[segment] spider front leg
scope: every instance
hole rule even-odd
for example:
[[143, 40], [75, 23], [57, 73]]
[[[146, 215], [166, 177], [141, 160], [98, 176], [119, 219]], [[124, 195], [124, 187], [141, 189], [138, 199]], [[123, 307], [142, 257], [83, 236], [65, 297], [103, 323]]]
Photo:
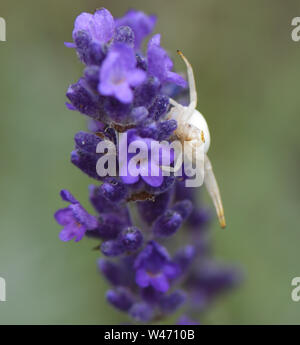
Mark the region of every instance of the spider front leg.
[[195, 80], [193, 70], [191, 65], [189, 62], [180, 50], [177, 50], [177, 52], [184, 61], [187, 67], [187, 72], [189, 85], [190, 97], [190, 103], [188, 107], [188, 111], [191, 115], [196, 108], [197, 104], [197, 96]]
[[160, 166], [163, 171], [168, 172], [173, 172], [175, 173], [180, 170], [181, 166], [182, 168], [183, 160], [182, 155], [183, 153], [181, 144], [176, 145], [176, 141], [175, 143], [174, 148], [175, 155], [174, 159], [175, 163], [174, 167], [166, 166], [162, 165]]
[[223, 207], [220, 193], [216, 179], [214, 175], [211, 163], [207, 155], [205, 155], [204, 160], [204, 183], [216, 209], [217, 214], [219, 221], [221, 227], [225, 229], [226, 225]]
[[175, 99], [169, 98], [169, 103], [175, 107], [179, 108], [182, 107], [183, 107], [183, 106], [174, 100]]
[[180, 112], [182, 113], [181, 115], [182, 119], [181, 120], [187, 123], [192, 116], [196, 108], [197, 104], [197, 95], [195, 81], [193, 70], [191, 65], [184, 55], [183, 55], [181, 51], [177, 50], [177, 52], [181, 57], [184, 61], [187, 67], [187, 72], [189, 85], [190, 99], [190, 104], [186, 107], [178, 103], [178, 102], [171, 98], [169, 98], [169, 101], [172, 106]]

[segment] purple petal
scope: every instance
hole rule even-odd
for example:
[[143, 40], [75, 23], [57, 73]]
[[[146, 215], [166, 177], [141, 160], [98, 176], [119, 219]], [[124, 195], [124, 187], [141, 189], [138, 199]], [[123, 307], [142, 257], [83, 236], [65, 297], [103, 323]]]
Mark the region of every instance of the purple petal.
[[75, 223], [71, 223], [63, 228], [59, 235], [60, 240], [64, 241], [64, 242], [72, 240], [74, 238], [76, 242], [81, 240], [85, 233], [85, 228], [82, 226]]
[[180, 86], [184, 88], [187, 87], [187, 83], [185, 79], [181, 76], [176, 73], [172, 72], [168, 72], [165, 80], [166, 82], [173, 83]]
[[145, 270], [143, 269], [138, 269], [136, 272], [136, 281], [137, 285], [141, 287], [145, 287], [149, 286], [150, 282], [150, 280], [149, 276]]
[[[113, 74], [115, 66], [117, 66], [119, 56], [117, 52], [110, 50], [110, 51], [103, 63], [101, 67], [100, 74], [100, 83], [98, 88], [100, 93], [104, 94], [104, 95], [112, 93], [113, 89], [111, 83], [112, 85], [112, 81], [111, 81]], [[106, 88], [110, 88], [107, 90], [106, 92]]]
[[76, 33], [76, 32], [81, 31], [85, 31], [89, 33], [90, 33], [90, 23], [91, 23], [93, 19], [93, 15], [89, 13], [83, 12], [77, 17], [75, 21], [74, 26], [73, 35], [72, 33], [73, 38], [73, 40]]
[[178, 265], [170, 262], [171, 263], [169, 263], [165, 265], [163, 270], [165, 275], [170, 279], [174, 279], [177, 278], [180, 273], [180, 270]]
[[150, 40], [148, 44], [148, 49], [150, 49], [154, 47], [155, 46], [159, 46], [160, 44], [161, 39], [161, 35], [159, 34], [157, 34], [153, 36]]
[[160, 45], [160, 34], [157, 34], [149, 41], [148, 46], [148, 50], [147, 54], [148, 58], [148, 73], [156, 77], [163, 83], [171, 82], [179, 85], [185, 87], [187, 84], [183, 78], [170, 70], [173, 68], [173, 63], [167, 53]]
[[91, 215], [78, 203], [76, 204], [72, 204], [68, 207], [72, 210], [74, 218], [76, 219], [76, 222], [82, 225], [88, 229], [89, 230], [91, 230], [97, 228], [98, 224], [97, 218]]
[[54, 217], [58, 224], [62, 225], [63, 226], [70, 224], [73, 220], [73, 214], [72, 210], [68, 207], [67, 208], [59, 209], [54, 215]]
[[72, 42], [64, 42], [64, 45], [68, 48], [76, 48], [76, 44]]
[[74, 41], [77, 31], [85, 31], [89, 35], [91, 39], [100, 43], [105, 43], [109, 41], [113, 36], [115, 27], [113, 18], [109, 11], [103, 8], [96, 11], [94, 15], [87, 13], [82, 13], [76, 18], [72, 35]]
[[129, 84], [124, 82], [120, 84], [115, 87], [115, 95], [117, 99], [123, 103], [131, 103], [133, 99], [133, 93], [130, 87], [129, 88]]
[[169, 287], [169, 283], [167, 279], [164, 274], [159, 274], [152, 277], [151, 276], [150, 282], [151, 284], [157, 291], [164, 292], [168, 291]]
[[140, 268], [144, 265], [146, 260], [148, 260], [148, 259], [151, 254], [153, 249], [152, 244], [152, 242], [149, 242], [146, 247], [140, 252], [135, 261], [134, 266], [135, 269], [139, 269]]
[[125, 67], [129, 70], [131, 70], [135, 68], [136, 66], [136, 56], [134, 51], [132, 47], [131, 47], [126, 44], [118, 43], [113, 46], [112, 51], [117, 52], [120, 58], [121, 56], [121, 61], [124, 66]]
[[112, 38], [114, 34], [115, 26], [113, 17], [107, 9], [103, 8], [101, 9], [96, 11], [94, 15], [93, 20], [91, 24], [91, 30], [92, 36], [98, 40], [99, 42], [103, 42], [105, 43], [112, 39]]
[[133, 176], [127, 175], [129, 176], [121, 176], [122, 181], [126, 184], [133, 184], [137, 182], [138, 182], [139, 178], [139, 176]]
[[77, 231], [77, 233], [74, 240], [76, 242], [80, 241], [84, 236], [86, 231], [86, 230], [84, 226], [81, 226]]
[[69, 229], [65, 227], [65, 228], [62, 229], [59, 235], [60, 240], [64, 242], [66, 242], [72, 240], [72, 239], [74, 235], [70, 230], [69, 232]]
[[136, 59], [133, 48], [125, 44], [118, 43], [113, 45], [103, 63], [100, 72], [100, 82], [98, 86], [98, 90], [100, 94], [108, 96], [108, 95], [116, 97], [121, 102], [127, 104], [133, 101], [133, 93], [129, 85], [135, 86], [139, 85], [145, 80], [145, 73], [135, 67], [136, 65]]
[[170, 259], [169, 253], [168, 253], [167, 249], [163, 246], [154, 241], [152, 241], [148, 244], [152, 246], [152, 248], [153, 252], [154, 252], [161, 257], [161, 259], [165, 261], [169, 261]]
[[74, 111], [77, 109], [71, 104], [67, 102], [65, 104], [68, 109]]
[[62, 199], [65, 201], [70, 202], [72, 204], [79, 203], [68, 190], [61, 190], [60, 194]]
[[128, 77], [128, 83], [132, 86], [134, 87], [139, 85], [143, 83], [146, 78], [146, 73], [143, 71], [139, 69], [136, 69], [130, 73]]

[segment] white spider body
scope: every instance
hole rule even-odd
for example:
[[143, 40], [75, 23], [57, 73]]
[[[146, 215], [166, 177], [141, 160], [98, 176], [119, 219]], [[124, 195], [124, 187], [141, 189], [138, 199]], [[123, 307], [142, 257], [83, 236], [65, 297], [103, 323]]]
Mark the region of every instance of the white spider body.
[[199, 130], [200, 136], [202, 131], [205, 140], [204, 145], [204, 152], [207, 153], [209, 149], [210, 145], [210, 134], [208, 126], [206, 121], [204, 117], [199, 111], [195, 109], [191, 117], [188, 122], [188, 124], [190, 124]]
[[[184, 116], [177, 116], [177, 120], [175, 117], [171, 117], [177, 121], [178, 129], [174, 132], [180, 139], [181, 135], [183, 140], [195, 140], [199, 141], [199, 140], [203, 142], [204, 137], [204, 152], [207, 153], [209, 149], [210, 145], [210, 134], [208, 126], [206, 121], [203, 115], [199, 111], [195, 109], [192, 114], [190, 118], [185, 122]], [[188, 107], [183, 107], [183, 113], [188, 112]], [[202, 134], [203, 132], [203, 138], [201, 138]]]
[[[226, 226], [222, 202], [217, 182], [215, 178], [209, 158], [206, 154], [210, 146], [210, 134], [207, 123], [203, 115], [196, 109], [197, 101], [197, 96], [194, 77], [192, 68], [188, 61], [179, 50], [178, 53], [183, 59], [187, 66], [187, 70], [190, 93], [190, 103], [188, 106], [184, 106], [178, 103], [174, 100], [170, 98], [170, 104], [173, 106], [167, 116], [168, 119], [173, 119], [177, 121], [177, 128], [174, 133], [181, 142], [183, 146], [188, 145], [184, 147], [188, 149], [188, 155], [183, 151], [184, 157], [193, 162], [199, 161], [202, 168], [204, 164], [204, 182], [215, 206], [221, 227], [225, 227]], [[176, 163], [174, 168], [168, 168], [172, 171], [176, 171], [181, 166], [182, 162], [180, 160], [178, 167]], [[204, 154], [204, 161], [203, 158], [203, 152]]]

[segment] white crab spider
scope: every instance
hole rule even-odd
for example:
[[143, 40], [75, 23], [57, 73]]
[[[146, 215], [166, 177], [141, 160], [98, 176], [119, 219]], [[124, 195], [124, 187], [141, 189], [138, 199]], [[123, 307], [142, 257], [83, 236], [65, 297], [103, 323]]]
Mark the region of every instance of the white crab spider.
[[[177, 51], [184, 61], [187, 67], [187, 71], [190, 93], [190, 103], [188, 106], [184, 106], [178, 103], [174, 100], [170, 98], [170, 104], [173, 106], [167, 115], [168, 119], [175, 119], [177, 122], [177, 128], [174, 134], [182, 142], [188, 143], [192, 147], [202, 147], [202, 152], [198, 150], [199, 153], [203, 159], [203, 149], [204, 151], [204, 162], [202, 158], [202, 164], [204, 164], [204, 183], [216, 209], [217, 214], [221, 228], [225, 228], [226, 224], [222, 202], [217, 182], [213, 172], [211, 162], [206, 154], [210, 145], [210, 135], [207, 123], [202, 114], [196, 109], [197, 103], [197, 95], [194, 76], [192, 67], [181, 51]], [[185, 157], [194, 163], [196, 159], [200, 161], [200, 157], [193, 155], [190, 157]], [[168, 170], [176, 171], [181, 165], [181, 159], [178, 165], [176, 161], [175, 168], [169, 168]]]

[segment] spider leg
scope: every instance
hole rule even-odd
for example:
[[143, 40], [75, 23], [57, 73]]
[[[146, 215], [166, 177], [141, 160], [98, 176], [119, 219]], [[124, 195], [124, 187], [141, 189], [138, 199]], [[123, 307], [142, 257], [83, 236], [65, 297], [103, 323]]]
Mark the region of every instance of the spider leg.
[[[163, 171], [170, 172], [175, 172], [179, 171], [183, 163], [182, 154], [182, 148], [181, 145], [178, 149], [178, 150], [175, 157], [176, 160], [175, 165], [174, 167], [166, 166], [162, 165], [160, 166]], [[177, 160], [176, 158], [177, 156]]]
[[184, 61], [187, 67], [188, 80], [189, 84], [190, 94], [190, 105], [188, 106], [190, 114], [191, 112], [192, 114], [197, 105], [197, 95], [195, 81], [193, 70], [191, 65], [182, 52], [178, 50], [177, 52]]
[[176, 172], [181, 168], [182, 164], [182, 160], [180, 157], [176, 162], [174, 167], [164, 166], [160, 166], [163, 171], [170, 172]]
[[174, 106], [177, 107], [181, 107], [183, 106], [174, 100], [175, 99], [169, 98], [169, 103]]
[[198, 138], [188, 142], [184, 144], [184, 150], [184, 168], [185, 174], [192, 178], [187, 179], [185, 183], [186, 187], [199, 187], [203, 185], [204, 179], [204, 146], [202, 140], [201, 142]]
[[216, 179], [214, 175], [211, 163], [207, 155], [205, 155], [204, 160], [204, 172], [205, 170], [204, 178], [204, 182], [206, 186], [208, 192], [215, 206], [220, 225], [223, 229], [227, 226], [226, 225], [223, 207], [221, 198], [220, 193]]

